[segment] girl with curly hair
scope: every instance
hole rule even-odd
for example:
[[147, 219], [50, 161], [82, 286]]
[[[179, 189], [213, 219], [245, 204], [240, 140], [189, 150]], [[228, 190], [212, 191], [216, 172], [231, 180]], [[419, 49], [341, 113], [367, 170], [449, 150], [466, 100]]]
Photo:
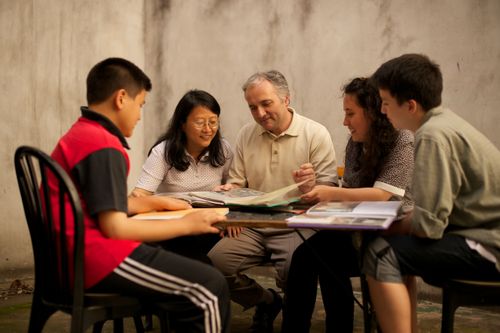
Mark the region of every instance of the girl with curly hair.
[[[407, 130], [398, 130], [393, 127], [385, 115], [380, 112], [381, 100], [378, 91], [367, 78], [356, 78], [343, 87], [344, 124], [350, 132], [350, 137], [346, 147], [343, 187], [337, 187], [318, 185], [301, 197], [308, 202], [329, 201], [371, 201], [402, 200], [405, 208], [411, 207], [412, 203], [409, 190], [413, 168], [413, 135]], [[359, 275], [359, 248], [353, 245], [352, 233], [344, 231], [331, 231], [323, 230], [315, 234], [295, 250], [292, 261], [285, 291], [282, 332], [309, 332], [316, 296], [317, 284], [319, 279], [326, 316], [325, 322], [326, 332], [353, 332], [354, 302], [350, 277]]]

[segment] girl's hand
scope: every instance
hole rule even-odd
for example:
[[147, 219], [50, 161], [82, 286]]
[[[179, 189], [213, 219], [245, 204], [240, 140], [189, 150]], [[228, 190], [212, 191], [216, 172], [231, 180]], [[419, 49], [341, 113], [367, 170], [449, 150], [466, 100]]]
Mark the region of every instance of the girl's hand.
[[331, 186], [321, 185], [316, 185], [312, 190], [307, 193], [303, 194], [301, 197], [302, 200], [308, 203], [316, 203], [322, 201], [334, 201], [335, 197], [335, 192], [336, 188]]

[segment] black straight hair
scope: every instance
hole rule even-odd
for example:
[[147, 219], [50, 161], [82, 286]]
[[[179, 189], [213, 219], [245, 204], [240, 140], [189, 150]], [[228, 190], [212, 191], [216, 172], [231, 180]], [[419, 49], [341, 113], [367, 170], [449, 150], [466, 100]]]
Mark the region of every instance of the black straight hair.
[[87, 101], [88, 105], [104, 102], [106, 100], [119, 89], [125, 89], [128, 95], [134, 98], [143, 90], [148, 91], [152, 90], [152, 85], [150, 79], [143, 71], [130, 61], [122, 58], [108, 58], [96, 64], [90, 71], [87, 77]]
[[[166, 163], [180, 171], [184, 171], [188, 169], [189, 165], [189, 161], [185, 153], [185, 149], [187, 142], [187, 138], [182, 128], [192, 110], [198, 106], [203, 106], [218, 116], [221, 112], [219, 104], [215, 98], [206, 91], [194, 89], [187, 92], [179, 101], [165, 133], [160, 136], [149, 152], [150, 155], [152, 149], [161, 142], [166, 141], [164, 157]], [[208, 162], [214, 167], [219, 167], [224, 165], [227, 159], [223, 149], [220, 128], [218, 128], [216, 133], [210, 144], [202, 153], [202, 155], [208, 150]]]

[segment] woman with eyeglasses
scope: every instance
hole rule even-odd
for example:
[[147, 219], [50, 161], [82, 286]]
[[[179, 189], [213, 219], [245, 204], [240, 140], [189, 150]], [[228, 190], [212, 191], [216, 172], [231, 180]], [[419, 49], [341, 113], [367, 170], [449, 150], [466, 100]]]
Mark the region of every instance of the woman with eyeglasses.
[[[220, 107], [216, 99], [206, 91], [200, 90], [190, 90], [179, 101], [166, 131], [152, 147], [144, 164], [136, 185], [130, 196], [145, 196], [157, 193], [174, 192], [209, 191], [225, 183], [233, 154], [229, 142], [222, 138], [219, 126]], [[182, 237], [162, 243], [163, 247], [175, 252], [204, 261], [210, 261], [205, 255], [218, 240], [218, 235], [209, 234], [198, 236]]]

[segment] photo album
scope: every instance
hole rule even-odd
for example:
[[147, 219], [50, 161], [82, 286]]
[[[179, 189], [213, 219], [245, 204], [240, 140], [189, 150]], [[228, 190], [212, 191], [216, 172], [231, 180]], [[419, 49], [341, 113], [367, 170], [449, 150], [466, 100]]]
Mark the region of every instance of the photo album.
[[363, 201], [361, 202], [321, 202], [311, 207], [305, 213], [288, 218], [287, 223], [289, 227], [298, 228], [345, 229], [345, 230], [368, 229], [387, 229], [398, 216], [402, 201]]
[[303, 183], [296, 183], [268, 193], [246, 188], [237, 188], [227, 191], [205, 191], [174, 193], [166, 193], [158, 194], [172, 197], [184, 200], [197, 207], [224, 206], [262, 207], [268, 207], [266, 208], [285, 206], [300, 200], [297, 189]]

